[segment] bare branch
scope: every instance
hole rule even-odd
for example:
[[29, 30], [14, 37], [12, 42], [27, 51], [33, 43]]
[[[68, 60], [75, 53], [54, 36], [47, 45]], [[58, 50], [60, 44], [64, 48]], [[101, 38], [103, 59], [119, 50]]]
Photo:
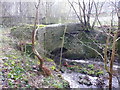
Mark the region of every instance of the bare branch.
[[120, 38], [119, 36], [116, 40], [116, 41], [120, 40]]
[[83, 10], [82, 8], [83, 13], [83, 17], [85, 25], [87, 24], [86, 19], [86, 14], [85, 10], [86, 12], [85, 1], [83, 0]]
[[36, 37], [36, 33], [38, 29], [37, 26], [38, 14], [38, 9], [40, 4], [40, 0], [39, 1], [38, 5], [34, 6], [36, 7], [36, 13], [35, 20], [34, 27], [32, 35], [32, 48], [34, 53], [40, 61], [41, 63], [40, 62], [40, 67], [42, 67], [43, 63], [43, 59], [42, 58], [39, 54], [35, 48], [35, 43]]
[[87, 19], [87, 22], [90, 22], [90, 18], [91, 12], [93, 5], [93, 0], [91, 3], [91, 0], [89, 0], [89, 6], [88, 4], [89, 9], [88, 7]]
[[113, 69], [113, 65], [115, 58], [116, 45], [116, 39], [118, 35], [117, 31], [116, 33], [115, 31], [113, 41], [112, 47], [113, 45], [112, 49], [112, 53], [110, 61], [110, 68], [109, 81], [109, 88], [112, 88], [112, 81]]
[[62, 54], [64, 45], [65, 38], [65, 34], [67, 29], [67, 25], [65, 25], [64, 34], [63, 32], [62, 42], [60, 54], [60, 70], [61, 68], [61, 64], [62, 58], [63, 52]]
[[78, 0], [79, 8], [79, 15], [81, 18], [82, 23], [83, 22], [81, 9], [83, 9], [79, 0]]
[[98, 21], [99, 25], [102, 26], [100, 21], [99, 20], [98, 16], [100, 15], [102, 8], [105, 3], [106, 2], [102, 3], [103, 4], [99, 7], [101, 8], [98, 10], [99, 6], [99, 3], [96, 4], [94, 1], [95, 11], [96, 9], [96, 15], [92, 25], [92, 29], [95, 25], [96, 21]]
[[68, 0], [69, 3], [73, 9], [79, 20], [83, 25], [83, 22], [80, 18], [75, 8], [72, 3]]

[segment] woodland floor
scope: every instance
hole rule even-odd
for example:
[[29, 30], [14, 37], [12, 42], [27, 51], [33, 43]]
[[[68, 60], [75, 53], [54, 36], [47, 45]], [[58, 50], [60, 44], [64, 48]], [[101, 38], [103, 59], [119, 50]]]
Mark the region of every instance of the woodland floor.
[[[53, 60], [47, 58], [44, 63], [52, 72], [52, 76], [48, 77], [43, 76], [41, 72], [38, 70], [37, 66], [39, 63], [37, 59], [30, 58], [29, 56], [22, 52], [17, 49], [16, 46], [19, 40], [18, 40], [10, 34], [10, 29], [8, 28], [0, 28], [0, 89], [3, 88], [32, 88], [65, 88], [63, 87], [69, 88], [68, 82], [65, 81], [65, 80], [70, 81], [69, 83], [74, 81], [78, 84], [71, 83], [76, 87], [76, 85], [78, 85], [78, 88], [80, 88], [84, 86], [84, 85], [79, 83], [78, 82], [79, 79], [81, 75], [82, 76], [81, 72], [78, 72], [79, 71], [81, 70], [86, 71], [82, 69], [88, 69], [85, 67], [80, 67], [84, 64], [77, 65], [79, 66], [73, 65], [71, 66], [73, 67], [67, 67], [69, 72], [62, 75], [62, 73], [58, 71], [56, 67], [57, 67]], [[94, 65], [95, 69], [99, 67]], [[88, 70], [90, 74], [90, 71], [93, 72], [93, 70]], [[65, 72], [66, 68], [64, 69], [63, 67], [63, 71]], [[90, 87], [86, 87], [86, 85], [85, 88], [89, 88]], [[71, 64], [75, 64], [77, 63], [73, 63]], [[75, 71], [77, 70], [77, 74]], [[90, 64], [89, 62], [88, 66]], [[116, 81], [116, 80], [117, 79], [113, 80]], [[95, 63], [90, 63], [93, 64]], [[69, 79], [71, 80], [66, 80]], [[101, 84], [101, 79], [100, 82]], [[103, 74], [102, 76], [104, 76]], [[63, 78], [64, 76], [64, 79]], [[98, 78], [99, 80], [99, 77]]]
[[17, 41], [17, 40], [10, 35], [10, 29], [0, 28], [0, 89], [3, 88], [19, 88], [23, 87], [28, 88], [32, 87], [35, 88], [59, 88], [68, 87], [68, 83], [62, 78], [60, 72], [57, 71], [55, 63], [51, 60], [49, 60], [49, 59], [45, 61], [45, 65], [49, 68], [51, 69], [53, 75], [49, 77], [45, 77], [40, 73], [42, 72], [38, 71], [37, 64], [38, 66], [38, 61], [29, 57], [26, 55], [22, 55], [20, 51], [15, 48]]
[[[3, 47], [2, 49], [3, 43], [2, 44], [3, 37], [3, 33], [1, 29], [0, 30], [0, 71], [2, 70], [3, 62], [2, 57], [4, 57], [4, 54], [2, 53]], [[0, 74], [0, 90], [2, 87], [2, 76], [1, 71]]]

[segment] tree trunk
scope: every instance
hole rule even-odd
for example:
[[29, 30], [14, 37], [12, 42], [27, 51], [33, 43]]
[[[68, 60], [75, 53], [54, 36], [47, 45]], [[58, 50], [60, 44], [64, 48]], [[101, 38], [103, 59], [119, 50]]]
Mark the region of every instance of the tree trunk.
[[118, 17], [118, 30], [120, 30], [120, 17]]
[[113, 69], [113, 65], [115, 58], [116, 46], [117, 33], [116, 31], [113, 38], [112, 51], [112, 53], [110, 63], [110, 67], [109, 80], [109, 90], [112, 90], [112, 81]]
[[120, 0], [118, 3], [118, 28], [120, 31]]
[[39, 7], [40, 3], [40, 0], [39, 0], [38, 5], [36, 7], [36, 14], [35, 19], [34, 28], [32, 34], [32, 49], [34, 53], [39, 60], [40, 62], [39, 69], [42, 70], [44, 75], [46, 76], [50, 76], [51, 75], [51, 71], [44, 65], [43, 64], [44, 60], [40, 54], [38, 52], [35, 47], [36, 35], [37, 30], [38, 30], [37, 26], [38, 14]]

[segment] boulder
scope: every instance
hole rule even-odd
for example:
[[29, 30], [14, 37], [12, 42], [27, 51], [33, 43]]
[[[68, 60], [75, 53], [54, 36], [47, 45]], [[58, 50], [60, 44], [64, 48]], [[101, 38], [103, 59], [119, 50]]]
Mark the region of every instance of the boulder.
[[[93, 50], [94, 49], [96, 49], [98, 51], [102, 54], [103, 53], [103, 49], [106, 41], [106, 34], [100, 30], [93, 30], [87, 31], [83, 30], [83, 26], [79, 23], [70, 23], [66, 24], [62, 24], [44, 25], [39, 25], [40, 28], [39, 29], [37, 33], [37, 37], [39, 44], [36, 46], [41, 55], [46, 55], [46, 53], [47, 51], [47, 56], [53, 57], [60, 57], [61, 48], [63, 39], [63, 35], [65, 28], [66, 25], [67, 27], [67, 29], [65, 33], [64, 43], [63, 50], [63, 56], [64, 58], [73, 59], [87, 59], [99, 57], [99, 55]], [[29, 41], [31, 42], [32, 33], [33, 29], [33, 26], [29, 25], [21, 25], [19, 26], [15, 26], [11, 28], [11, 34], [20, 41], [22, 40], [25, 41]], [[118, 40], [117, 47], [117, 52], [119, 57], [118, 60], [120, 57], [120, 40]], [[101, 47], [99, 47], [94, 43], [99, 43], [99, 46]], [[120, 63], [120, 60], [117, 61]], [[93, 49], [90, 48], [91, 46]], [[44, 52], [45, 50], [46, 52]]]
[[66, 24], [58, 24], [48, 25], [45, 27], [39, 29], [38, 32], [38, 42], [40, 43], [40, 47], [43, 48], [44, 48], [45, 52], [46, 50], [48, 54], [53, 57], [59, 57], [60, 55], [62, 43], [63, 37], [63, 35], [66, 25], [67, 27], [65, 34], [63, 50], [63, 56], [64, 58], [75, 59], [93, 58], [97, 57], [98, 56], [99, 56], [94, 50], [89, 47], [91, 47], [95, 49], [101, 53], [102, 53], [102, 48], [100, 48], [95, 44], [93, 43], [95, 42], [103, 44], [105, 44], [106, 36], [103, 32], [96, 30], [87, 31], [83, 30], [83, 26], [79, 23], [70, 23]]

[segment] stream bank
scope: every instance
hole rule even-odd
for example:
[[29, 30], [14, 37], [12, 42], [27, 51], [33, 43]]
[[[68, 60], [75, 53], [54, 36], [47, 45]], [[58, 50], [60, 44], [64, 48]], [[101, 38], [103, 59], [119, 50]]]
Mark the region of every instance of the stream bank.
[[[104, 66], [103, 62], [99, 62], [95, 61], [94, 62], [90, 60], [70, 60], [66, 59], [66, 60], [69, 65], [68, 67], [62, 67], [62, 68], [64, 72], [62, 75], [64, 79], [68, 81], [70, 85], [70, 88], [108, 88], [108, 83], [109, 83], [108, 79], [108, 75], [106, 71], [104, 70]], [[118, 76], [120, 81], [120, 73], [118, 71], [120, 68], [120, 66], [116, 64], [116, 65], [113, 66], [114, 71], [113, 80], [112, 85], [113, 83], [113, 88], [115, 89], [120, 88], [118, 80], [118, 77], [117, 79]], [[103, 74], [102, 74], [98, 76], [94, 75], [95, 74], [97, 74], [93, 71], [97, 69], [101, 69], [102, 72], [103, 70]], [[79, 70], [82, 70], [77, 68], [80, 67], [84, 69], [85, 72], [86, 69], [88, 73], [86, 73], [84, 72], [84, 73]], [[76, 67], [77, 66], [73, 66], [73, 64], [79, 66], [76, 68], [70, 68], [70, 66]], [[93, 72], [93, 74], [88, 74], [91, 72]], [[90, 66], [92, 67], [89, 67]], [[89, 69], [90, 68], [92, 69]], [[116, 76], [117, 74], [117, 77]]]

